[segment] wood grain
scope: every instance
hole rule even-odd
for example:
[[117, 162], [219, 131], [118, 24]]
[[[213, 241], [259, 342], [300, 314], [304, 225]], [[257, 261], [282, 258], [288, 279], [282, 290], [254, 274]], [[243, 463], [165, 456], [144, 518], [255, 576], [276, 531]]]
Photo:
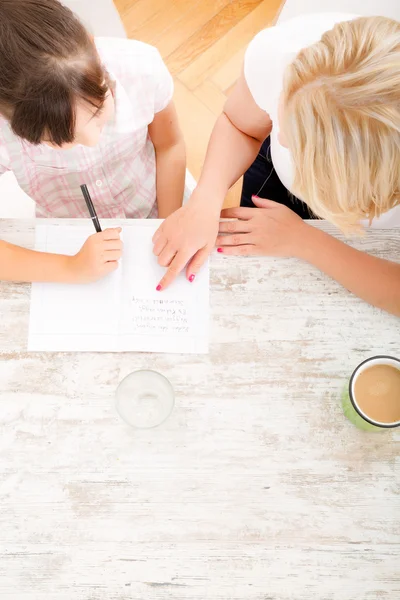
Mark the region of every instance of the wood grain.
[[[400, 443], [399, 430], [375, 434], [358, 431], [343, 417], [338, 399], [353, 368], [366, 357], [379, 353], [400, 354], [400, 321], [363, 303], [316, 270], [298, 261], [272, 258], [241, 259], [213, 256], [211, 264], [212, 345], [209, 357], [126, 354], [30, 354], [26, 352], [30, 288], [26, 285], [0, 283], [0, 362], [0, 595], [3, 600], [394, 600], [400, 596], [399, 565], [399, 467]], [[127, 373], [146, 366], [166, 374], [176, 390], [176, 408], [164, 427], [142, 433], [128, 428], [115, 416], [114, 395], [117, 384]], [[399, 259], [399, 231], [379, 230], [353, 244], [382, 257]], [[0, 238], [32, 247], [33, 222], [0, 222]], [[320, 222], [317, 226], [335, 234], [335, 230]]]
[[159, 13], [165, 7], [165, 0], [151, 0], [150, 2], [147, 0], [137, 0], [130, 5], [125, 1], [121, 7], [119, 1], [115, 3], [117, 7], [120, 10], [128, 36], [131, 37], [135, 37], [135, 33], [149, 20]]
[[227, 90], [235, 84], [242, 72], [245, 54], [247, 47], [244, 46], [232, 56], [212, 75], [211, 80], [214, 84], [226, 94]]
[[125, 14], [136, 4], [141, 0], [113, 0], [116, 7], [122, 17], [125, 17]]
[[[212, 112], [197, 96], [193, 94], [178, 80], [175, 83], [175, 92], [174, 99], [180, 118], [180, 123], [185, 139], [187, 145], [190, 150], [188, 153], [187, 160], [188, 167], [197, 181], [200, 176], [202, 167], [212, 129], [219, 113]], [[239, 205], [240, 200], [241, 190], [241, 183], [238, 183], [229, 191], [224, 203], [225, 208]]]
[[[168, 60], [168, 57], [181, 46], [186, 44], [186, 47], [196, 43], [196, 33], [198, 35], [210, 20], [214, 18], [216, 14], [228, 4], [230, 0], [201, 0], [201, 3], [182, 14], [180, 19], [172, 25], [171, 23], [157, 39], [157, 46], [163, 56]], [[216, 39], [208, 37], [208, 44], [212, 43]]]
[[172, 73], [175, 74], [180, 72], [188, 67], [210, 47], [210, 41], [222, 38], [247, 16], [253, 13], [255, 9], [263, 3], [263, 0], [237, 0], [233, 3], [229, 3], [190, 38], [178, 49], [168, 57], [168, 63]]
[[[153, 14], [143, 21], [130, 11], [125, 20], [128, 33], [133, 38], [158, 46], [158, 41], [160, 37], [166, 30], [170, 29], [174, 30], [176, 24], [180, 22], [183, 16], [189, 12], [197, 12], [198, 0], [174, 0], [167, 2], [161, 2], [158, 8], [153, 5]], [[146, 9], [149, 10], [152, 5], [147, 2]]]
[[205, 79], [216, 71], [225, 61], [226, 57], [236, 53], [241, 46], [245, 46], [249, 43], [256, 33], [272, 24], [274, 18], [280, 5], [280, 0], [264, 0], [244, 18], [233, 27], [231, 27], [223, 37], [219, 38], [214, 44], [203, 51], [196, 61], [191, 61], [189, 54], [183, 51], [178, 57], [171, 56], [169, 62], [169, 67], [173, 73], [181, 71], [179, 76], [181, 80], [189, 89], [193, 90]]
[[210, 80], [206, 80], [206, 81], [196, 88], [194, 95], [209, 108], [214, 115], [218, 115], [222, 113], [224, 106], [226, 102], [227, 98], [221, 89]]
[[[274, 22], [283, 0], [172, 0], [168, 2], [161, 0], [114, 0], [121, 14], [128, 36], [157, 46], [168, 67], [175, 76], [177, 109], [187, 145], [188, 165], [194, 176], [198, 178], [203, 165], [206, 150], [213, 126], [240, 72], [242, 60], [247, 44], [256, 32]], [[240, 203], [241, 179], [228, 194], [225, 206], [236, 206]]]

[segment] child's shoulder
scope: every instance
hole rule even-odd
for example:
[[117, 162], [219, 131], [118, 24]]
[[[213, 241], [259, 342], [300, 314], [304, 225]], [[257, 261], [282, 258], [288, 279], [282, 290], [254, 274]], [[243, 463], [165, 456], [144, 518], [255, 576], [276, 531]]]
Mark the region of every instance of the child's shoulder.
[[135, 40], [120, 38], [115, 38], [97, 37], [95, 41], [98, 52], [107, 69], [118, 75], [123, 75], [128, 71], [137, 76], [151, 75], [154, 71], [154, 63], [161, 59], [158, 50], [154, 47], [146, 43]]

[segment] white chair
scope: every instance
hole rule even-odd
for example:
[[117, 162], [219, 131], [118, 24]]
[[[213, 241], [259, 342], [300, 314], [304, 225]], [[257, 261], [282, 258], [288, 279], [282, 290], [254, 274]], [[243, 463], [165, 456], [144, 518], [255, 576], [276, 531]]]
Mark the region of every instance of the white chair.
[[187, 202], [194, 190], [197, 184], [197, 182], [192, 175], [189, 170], [186, 170], [186, 174], [185, 189], [183, 203], [184, 204]]
[[25, 218], [29, 219], [35, 217], [35, 204], [31, 198], [20, 188], [13, 173], [12, 172], [8, 172], [0, 177], [0, 218]]
[[118, 12], [114, 4], [113, 0], [61, 0], [61, 2], [75, 12], [86, 26], [95, 36], [116, 37], [126, 37], [126, 33]]

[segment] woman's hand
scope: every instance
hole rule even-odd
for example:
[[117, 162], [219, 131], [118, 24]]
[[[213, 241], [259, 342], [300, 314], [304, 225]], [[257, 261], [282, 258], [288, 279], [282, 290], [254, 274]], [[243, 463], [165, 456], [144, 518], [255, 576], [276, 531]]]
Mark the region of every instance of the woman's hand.
[[218, 251], [226, 255], [240, 255], [244, 256], [257, 255], [282, 256], [293, 257], [297, 255], [297, 249], [307, 233], [307, 224], [295, 213], [287, 207], [272, 201], [253, 197], [253, 201], [258, 208], [241, 208], [229, 209], [222, 212], [222, 217], [239, 219], [237, 221], [221, 222], [219, 228], [219, 235], [217, 239]]
[[122, 254], [122, 242], [120, 238], [121, 228], [108, 229], [90, 236], [77, 254], [69, 259], [74, 283], [87, 283], [95, 281], [114, 271], [118, 268], [118, 262]]
[[168, 267], [167, 272], [157, 287], [158, 291], [167, 288], [186, 266], [186, 274], [188, 281], [193, 282], [197, 273], [205, 262], [213, 249], [218, 232], [220, 206], [222, 202], [214, 201], [210, 202], [210, 198], [204, 198], [200, 189], [198, 187], [193, 193], [188, 203], [168, 217], [153, 236], [154, 253], [158, 258], [158, 262], [161, 266]]

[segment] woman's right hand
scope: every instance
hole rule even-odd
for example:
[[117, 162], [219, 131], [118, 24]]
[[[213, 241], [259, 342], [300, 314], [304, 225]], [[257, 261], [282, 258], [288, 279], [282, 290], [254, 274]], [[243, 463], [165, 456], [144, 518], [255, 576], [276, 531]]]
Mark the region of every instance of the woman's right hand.
[[153, 237], [154, 253], [158, 258], [158, 262], [161, 266], [168, 267], [167, 272], [157, 287], [158, 292], [169, 286], [186, 266], [186, 274], [188, 281], [193, 282], [196, 275], [207, 259], [214, 247], [218, 233], [221, 203], [214, 199], [211, 205], [210, 198], [203, 198], [198, 187], [193, 193], [188, 203], [169, 216], [162, 224]]
[[115, 228], [113, 229], [107, 229], [102, 232], [91, 235], [86, 241], [79, 252], [74, 256], [70, 257], [70, 264], [74, 283], [89, 283], [100, 279], [118, 268], [118, 261], [121, 257], [123, 244], [120, 238], [121, 228]]

